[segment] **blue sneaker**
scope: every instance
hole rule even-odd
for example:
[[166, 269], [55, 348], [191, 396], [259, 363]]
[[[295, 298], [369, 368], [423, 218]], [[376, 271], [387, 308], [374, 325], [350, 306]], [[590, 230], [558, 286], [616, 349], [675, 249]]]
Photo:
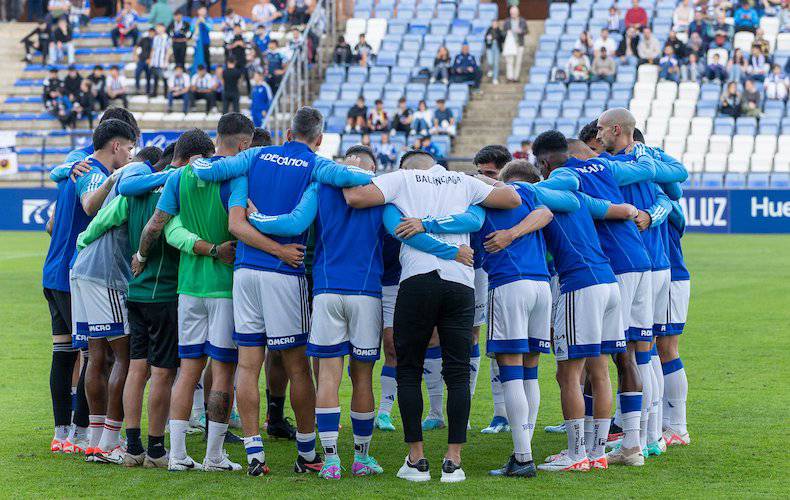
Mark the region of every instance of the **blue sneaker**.
[[518, 462], [513, 454], [502, 468], [489, 471], [489, 475], [496, 476], [519, 477], [525, 477], [530, 478], [536, 476], [536, 468], [533, 461]]
[[486, 434], [494, 434], [504, 432], [510, 432], [510, 427], [507, 418], [500, 416], [495, 416], [490, 423], [489, 426], [481, 430], [481, 433]]
[[375, 427], [380, 430], [389, 432], [391, 431], [395, 431], [395, 428], [392, 422], [390, 415], [386, 414], [379, 414], [375, 420]]
[[422, 423], [422, 430], [426, 431], [440, 429], [444, 428], [445, 424], [443, 420], [434, 418], [426, 418]]

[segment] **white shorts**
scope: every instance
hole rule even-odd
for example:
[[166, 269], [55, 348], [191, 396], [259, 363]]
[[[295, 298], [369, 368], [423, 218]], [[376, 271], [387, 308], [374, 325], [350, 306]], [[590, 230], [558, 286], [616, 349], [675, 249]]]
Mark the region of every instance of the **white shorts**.
[[487, 355], [492, 358], [498, 353], [550, 353], [551, 341], [550, 337], [551, 293], [549, 283], [544, 281], [520, 280], [497, 287], [489, 291], [487, 317]]
[[653, 308], [652, 271], [622, 273], [616, 276], [621, 297], [621, 311], [623, 325], [626, 331], [625, 336], [628, 341], [651, 341], [653, 332]]
[[561, 293], [560, 291], [559, 278], [557, 274], [551, 276], [549, 281], [552, 299], [551, 321], [551, 325], [555, 324], [557, 305]]
[[655, 336], [664, 329], [669, 322], [669, 308], [670, 304], [669, 300], [671, 277], [671, 271], [667, 268], [666, 270], [656, 271], [652, 271], [653, 307], [653, 332]]
[[88, 338], [97, 339], [103, 338], [112, 341], [129, 334], [126, 300], [126, 292], [110, 288], [91, 281], [71, 277], [70, 281], [72, 317], [72, 347], [76, 349], [84, 349], [88, 347]]
[[380, 298], [364, 295], [345, 295], [322, 293], [314, 296], [312, 324], [306, 355], [320, 358], [341, 357], [350, 354], [355, 360], [373, 362], [379, 359], [382, 330], [382, 302]]
[[239, 268], [234, 273], [233, 289], [234, 305], [233, 311], [236, 328], [233, 338], [240, 347], [260, 347], [265, 346], [273, 350], [281, 350], [302, 346], [307, 343], [310, 327], [309, 294], [305, 276], [291, 275], [245, 268]]
[[475, 303], [475, 310], [473, 327], [478, 327], [486, 323], [486, 314], [488, 290], [488, 274], [483, 268], [474, 269], [475, 274], [474, 279]]
[[381, 301], [382, 305], [383, 328], [392, 328], [393, 326], [394, 311], [399, 287], [398, 285], [382, 286], [382, 297]]
[[671, 281], [670, 286], [668, 322], [656, 335], [663, 336], [678, 335], [683, 333], [684, 328], [687, 318], [690, 299], [690, 280], [682, 280], [680, 281]]
[[233, 300], [226, 298], [209, 298], [186, 295], [178, 295], [178, 352], [181, 359], [209, 357], [221, 362], [232, 363], [237, 363], [237, 349], [233, 337], [234, 328], [233, 311]]
[[598, 356], [603, 353], [625, 352], [626, 346], [620, 309], [620, 294], [616, 283], [594, 285], [578, 290], [561, 294], [558, 305], [554, 327], [553, 342], [555, 355], [558, 361]]

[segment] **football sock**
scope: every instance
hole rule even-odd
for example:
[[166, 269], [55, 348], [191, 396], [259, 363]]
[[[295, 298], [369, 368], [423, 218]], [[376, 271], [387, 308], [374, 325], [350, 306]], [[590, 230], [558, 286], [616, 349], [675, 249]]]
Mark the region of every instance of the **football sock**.
[[523, 381], [523, 366], [511, 366], [499, 365], [499, 371], [505, 400], [507, 415], [510, 424], [516, 460], [523, 462], [532, 460], [532, 454], [528, 422], [529, 414], [529, 408]]
[[663, 415], [664, 385], [663, 373], [660, 360], [655, 345], [651, 353], [651, 366], [654, 372], [656, 383], [657, 393], [657, 397], [654, 397], [657, 411], [657, 429], [658, 437], [661, 437], [663, 429]]
[[621, 408], [623, 436], [622, 443], [622, 448], [629, 449], [640, 446], [640, 433], [641, 413], [643, 394], [639, 392], [625, 392], [618, 394], [619, 407]]
[[267, 389], [267, 402], [268, 414], [269, 422], [278, 422], [283, 420], [284, 414], [285, 396], [272, 396]]
[[72, 419], [74, 424], [79, 427], [86, 429], [89, 427], [89, 411], [85, 389], [85, 375], [87, 367], [87, 355], [85, 355], [77, 387], [77, 406]]
[[99, 447], [102, 451], [109, 452], [116, 448], [120, 443], [120, 430], [122, 426], [122, 421], [116, 421], [105, 417], [103, 430], [99, 444]]
[[650, 411], [652, 406], [653, 384], [652, 378], [654, 374], [650, 365], [650, 352], [635, 352], [638, 369], [642, 383], [642, 403], [640, 425], [640, 447], [643, 448], [647, 446], [648, 432], [648, 426]]
[[75, 412], [77, 408], [77, 386], [72, 386], [71, 389], [71, 400], [72, 412]]
[[584, 426], [584, 431], [585, 443], [592, 447], [593, 445], [594, 424], [593, 409], [593, 396], [588, 394], [583, 394], [585, 407]]
[[155, 459], [163, 457], [167, 452], [164, 445], [164, 436], [156, 436], [148, 435], [148, 442], [147, 455], [151, 458]]
[[381, 388], [381, 397], [378, 412], [379, 415], [390, 415], [397, 394], [396, 367], [385, 366], [382, 366], [380, 382]]
[[492, 359], [490, 363], [490, 377], [494, 408], [494, 416], [507, 417], [506, 412], [503, 389], [499, 376], [499, 369], [496, 360]]
[[187, 455], [186, 444], [186, 433], [189, 426], [189, 420], [175, 420], [171, 419], [169, 422], [170, 436], [170, 456], [176, 459], [185, 459]]
[[64, 442], [69, 436], [71, 426], [67, 425], [59, 425], [55, 427], [54, 438]]
[[297, 432], [296, 437], [298, 454], [304, 459], [309, 462], [315, 459], [316, 455], [315, 450], [315, 438], [316, 440], [315, 432], [307, 433], [301, 433]]
[[538, 380], [538, 367], [523, 367], [523, 384], [527, 399], [529, 408], [529, 413], [528, 420], [530, 439], [533, 437], [538, 413], [540, 405], [540, 401], [541, 395]]
[[261, 435], [256, 435], [248, 437], [244, 437], [243, 440], [247, 456], [247, 460], [248, 464], [252, 462], [253, 459], [257, 459], [261, 462], [265, 462], [265, 455], [263, 443]]
[[479, 370], [480, 362], [480, 353], [479, 344], [476, 343], [472, 345], [470, 357], [470, 397], [474, 396], [477, 382], [477, 378]]
[[72, 350], [70, 341], [68, 342], [54, 343], [51, 363], [50, 378], [50, 388], [54, 419], [55, 426], [70, 426], [72, 419], [72, 408], [71, 383], [74, 364], [77, 359], [78, 353]]
[[126, 427], [127, 448], [127, 452], [132, 455], [138, 455], [143, 454], [145, 450], [142, 444], [141, 437], [141, 428], [132, 428]]
[[440, 346], [436, 346], [427, 348], [424, 364], [424, 377], [429, 398], [429, 402], [430, 406], [428, 414], [428, 418], [433, 418], [443, 420], [443, 393], [444, 387], [442, 381], [441, 369], [442, 365], [441, 352]]
[[75, 443], [75, 441], [82, 441], [87, 439], [88, 433], [88, 428], [75, 425], [72, 425], [69, 434], [68, 438], [71, 443]]
[[688, 389], [688, 385], [686, 373], [680, 357], [663, 364], [662, 368], [665, 385], [665, 397], [669, 410], [668, 415], [670, 427], [681, 435], [687, 433], [686, 410], [686, 404]]
[[373, 430], [374, 412], [356, 412], [352, 410], [350, 413], [351, 418], [354, 443], [355, 455], [363, 458], [368, 456], [369, 447], [372, 439]]
[[89, 448], [96, 448], [99, 444], [104, 428], [105, 415], [89, 415]]
[[192, 413], [199, 415], [205, 413], [204, 386], [204, 381], [205, 371], [201, 376], [200, 380], [196, 385], [193, 397]]
[[[613, 421], [613, 423], [617, 426], [621, 428], [623, 427], [622, 416], [622, 415], [619, 402], [619, 397], [615, 399], [616, 403], [616, 406]], [[619, 391], [617, 392], [618, 396], [619, 396]]]
[[589, 451], [589, 457], [595, 459], [599, 458], [605, 455], [605, 447], [607, 442], [611, 421], [608, 417], [604, 419], [594, 419], [594, 426], [592, 442], [586, 444]]
[[206, 456], [214, 461], [218, 461], [222, 459], [222, 453], [224, 441], [228, 428], [228, 424], [208, 420], [207, 444], [206, 451]]
[[337, 455], [337, 442], [339, 433], [340, 407], [323, 408], [317, 407], [315, 410], [318, 435], [326, 456]]
[[572, 419], [570, 420], [565, 420], [567, 434], [568, 450], [568, 456], [575, 462], [579, 461], [586, 457], [586, 451], [584, 439], [584, 419]]

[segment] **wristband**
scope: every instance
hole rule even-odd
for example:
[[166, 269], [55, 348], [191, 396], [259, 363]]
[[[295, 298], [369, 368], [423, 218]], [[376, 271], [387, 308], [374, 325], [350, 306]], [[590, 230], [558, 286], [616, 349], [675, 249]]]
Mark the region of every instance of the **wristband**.
[[141, 255], [138, 249], [138, 251], [136, 254], [137, 260], [141, 263], [145, 263], [147, 259], [147, 257]]

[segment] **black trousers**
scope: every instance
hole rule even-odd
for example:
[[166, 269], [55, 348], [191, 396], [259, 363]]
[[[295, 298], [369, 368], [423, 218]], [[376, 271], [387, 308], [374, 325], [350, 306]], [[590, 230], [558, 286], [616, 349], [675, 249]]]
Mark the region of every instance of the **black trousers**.
[[403, 281], [400, 285], [394, 312], [394, 339], [397, 361], [398, 402], [403, 422], [405, 442], [410, 443], [422, 441], [421, 421], [423, 410], [423, 401], [421, 385], [426, 350], [434, 328], [438, 330], [442, 352], [442, 375], [447, 387], [448, 444], [465, 443], [470, 407], [470, 394], [469, 390], [471, 339], [474, 315], [474, 289], [462, 284], [441, 279], [437, 271], [414, 276]]
[[196, 104], [197, 100], [204, 100], [206, 103], [206, 113], [210, 113], [215, 107], [216, 100], [216, 96], [214, 92], [203, 93], [197, 92], [192, 93], [192, 104]]
[[[184, 67], [185, 66], [187, 46], [186, 42], [173, 42], [172, 46], [173, 50], [173, 54], [175, 65]], [[183, 69], [188, 69], [187, 67]]]
[[222, 113], [227, 114], [231, 106], [234, 112], [238, 113], [240, 109], [240, 97], [238, 93], [231, 93], [223, 92], [222, 101]]

